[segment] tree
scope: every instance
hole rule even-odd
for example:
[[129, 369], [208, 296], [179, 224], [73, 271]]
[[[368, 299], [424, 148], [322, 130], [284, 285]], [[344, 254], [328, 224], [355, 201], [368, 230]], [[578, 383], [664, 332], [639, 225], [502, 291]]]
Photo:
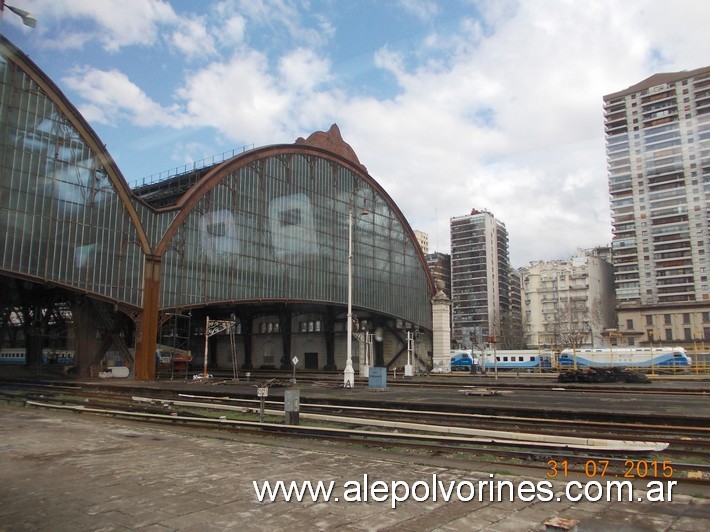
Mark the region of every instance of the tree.
[[559, 301], [553, 317], [551, 332], [554, 336], [556, 346], [561, 347], [575, 347], [583, 344], [592, 342], [589, 313], [584, 300], [580, 300], [569, 299]]

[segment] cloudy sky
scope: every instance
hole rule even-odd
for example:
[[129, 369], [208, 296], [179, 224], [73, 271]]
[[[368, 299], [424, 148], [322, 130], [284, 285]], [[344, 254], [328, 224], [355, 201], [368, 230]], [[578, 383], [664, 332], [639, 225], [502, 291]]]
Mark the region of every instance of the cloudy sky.
[[524, 266], [533, 260], [566, 259], [579, 249], [610, 243], [611, 232], [603, 131], [603, 96], [622, 90], [658, 72], [688, 70], [710, 65], [709, 2], [705, 0], [519, 0], [5, 0], [8, 4], [30, 11], [39, 21], [35, 29], [24, 28], [19, 18], [5, 9], [0, 26], [2, 33], [25, 52], [58, 84], [98, 133], [131, 185], [147, 176], [245, 146], [287, 143], [336, 123], [371, 175], [387, 190], [414, 228], [429, 233], [431, 251], [450, 251], [449, 221], [476, 208], [490, 211], [508, 228], [512, 266]]

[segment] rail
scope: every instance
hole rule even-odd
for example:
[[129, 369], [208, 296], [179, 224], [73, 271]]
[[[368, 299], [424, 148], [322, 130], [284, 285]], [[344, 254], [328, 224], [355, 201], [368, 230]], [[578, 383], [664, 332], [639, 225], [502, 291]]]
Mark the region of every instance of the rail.
[[[509, 464], [534, 470], [549, 470], [549, 460], [568, 463], [570, 468], [605, 462], [612, 476], [623, 475], [627, 463], [672, 464], [675, 479], [706, 484], [710, 483], [710, 467], [707, 437], [709, 428], [705, 420], [689, 421], [693, 426], [671, 426], [653, 416], [637, 418], [642, 424], [594, 421], [585, 417], [573, 420], [559, 419], [540, 419], [449, 411], [423, 411], [415, 408], [355, 401], [340, 405], [306, 401], [300, 403], [303, 422], [299, 425], [284, 424], [283, 402], [270, 400], [266, 423], [260, 423], [254, 398], [180, 394], [171, 390], [161, 390], [158, 397], [145, 397], [140, 402], [134, 401], [134, 387], [93, 387], [39, 386], [34, 382], [15, 387], [6, 387], [0, 395], [8, 403], [159, 423], [171, 422], [182, 430], [228, 429], [236, 434], [307, 439], [311, 441], [329, 441], [349, 446], [358, 445], [395, 452], [416, 450], [455, 462], [463, 460], [500, 465]], [[653, 440], [670, 445], [661, 449], [643, 448], [649, 434], [653, 434]]]
[[248, 144], [240, 148], [227, 151], [184, 165], [164, 171], [152, 174], [136, 180], [131, 183], [131, 188], [137, 188], [158, 183], [165, 180], [221, 163], [237, 155], [248, 151], [254, 149], [255, 144]]

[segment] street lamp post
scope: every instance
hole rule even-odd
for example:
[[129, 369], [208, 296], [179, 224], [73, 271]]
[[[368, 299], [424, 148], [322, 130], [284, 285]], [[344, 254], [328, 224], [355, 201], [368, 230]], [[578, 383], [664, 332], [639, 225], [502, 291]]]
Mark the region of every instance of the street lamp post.
[[0, 0], [0, 17], [5, 7], [17, 15], [20, 16], [24, 25], [34, 28], [37, 23], [37, 21], [32, 14], [24, 10], [5, 4], [5, 0]]
[[[354, 388], [354, 371], [352, 363], [352, 348], [353, 326], [352, 299], [352, 271], [353, 249], [353, 204], [356, 198], [357, 190], [352, 193], [348, 208], [348, 281], [347, 304], [347, 328], [346, 351], [346, 366], [344, 372], [344, 388]], [[368, 215], [367, 211], [364, 207], [361, 215]]]
[[347, 351], [346, 366], [344, 372], [344, 388], [354, 388], [354, 370], [352, 364], [352, 327], [353, 323], [352, 308], [352, 213], [353, 203], [351, 199], [348, 209], [348, 281], [347, 304], [347, 334], [346, 347]]

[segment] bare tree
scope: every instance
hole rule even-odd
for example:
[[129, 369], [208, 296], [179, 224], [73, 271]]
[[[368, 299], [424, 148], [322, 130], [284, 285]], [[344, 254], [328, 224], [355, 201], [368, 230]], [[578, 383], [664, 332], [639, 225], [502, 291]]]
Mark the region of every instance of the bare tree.
[[520, 319], [516, 320], [512, 311], [504, 311], [501, 315], [501, 323], [498, 329], [500, 332], [498, 339], [498, 343], [501, 349], [509, 350], [516, 349], [524, 349], [526, 344], [523, 326]]
[[567, 299], [559, 301], [552, 324], [552, 334], [554, 335], [555, 343], [558, 347], [575, 347], [583, 344], [592, 342], [589, 315], [585, 302]]

